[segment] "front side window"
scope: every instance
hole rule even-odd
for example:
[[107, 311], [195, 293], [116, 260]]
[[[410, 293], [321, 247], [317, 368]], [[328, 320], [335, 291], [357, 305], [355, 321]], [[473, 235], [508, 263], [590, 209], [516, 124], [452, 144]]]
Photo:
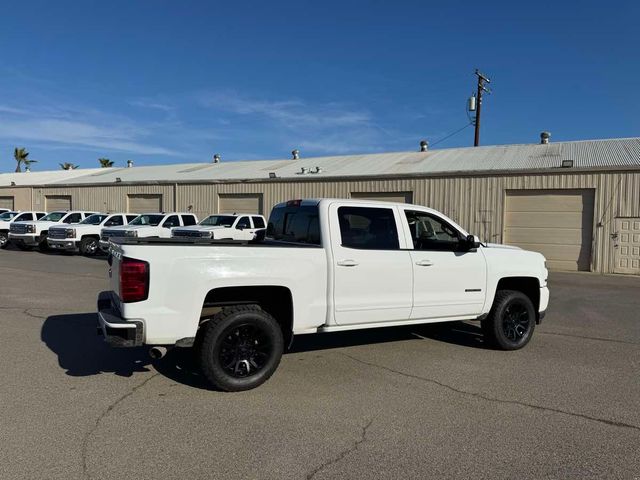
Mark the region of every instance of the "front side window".
[[411, 233], [414, 249], [419, 250], [454, 251], [460, 247], [460, 233], [443, 220], [424, 212], [410, 211], [405, 212]]
[[251, 228], [249, 217], [242, 217], [238, 222], [236, 228], [248, 229]]
[[109, 216], [105, 214], [94, 214], [87, 217], [81, 222], [80, 221], [81, 224], [90, 225], [99, 225]]
[[180, 226], [179, 219], [180, 218], [176, 215], [172, 215], [167, 218], [163, 224], [164, 229], [165, 228], [170, 228]]
[[47, 215], [46, 215], [40, 219], [43, 221], [58, 222], [66, 215], [66, 212], [52, 212]]
[[262, 217], [255, 216], [251, 218], [253, 219], [254, 228], [258, 228], [261, 229], [265, 228], [265, 223]]
[[107, 219], [104, 225], [105, 227], [116, 226], [120, 226], [124, 224], [123, 219], [121, 215], [115, 215]]
[[73, 223], [77, 223], [81, 221], [83, 216], [79, 213], [73, 213], [64, 218], [63, 223], [69, 224]]
[[130, 222], [130, 225], [151, 226], [158, 226], [164, 217], [163, 215], [144, 214], [140, 215]]
[[352, 207], [339, 207], [338, 212], [341, 238], [343, 247], [359, 249], [384, 250], [399, 250], [399, 239], [393, 210], [386, 208]]

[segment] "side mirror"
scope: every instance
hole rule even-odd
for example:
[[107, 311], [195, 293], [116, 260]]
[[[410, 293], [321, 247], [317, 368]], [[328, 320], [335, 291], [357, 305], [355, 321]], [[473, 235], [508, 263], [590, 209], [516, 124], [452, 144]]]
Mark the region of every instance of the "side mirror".
[[467, 251], [478, 248], [480, 245], [479, 239], [474, 235], [467, 235], [465, 238], [460, 240], [460, 243], [463, 250]]
[[238, 225], [236, 228], [236, 229], [241, 231], [245, 229], [246, 228], [242, 225]]

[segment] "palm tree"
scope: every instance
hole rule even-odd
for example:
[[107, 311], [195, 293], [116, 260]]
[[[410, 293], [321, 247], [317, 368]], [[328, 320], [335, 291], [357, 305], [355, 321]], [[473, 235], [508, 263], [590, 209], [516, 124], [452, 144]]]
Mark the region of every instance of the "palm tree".
[[114, 162], [107, 158], [99, 158], [98, 160], [100, 164], [101, 168], [108, 168], [113, 166], [114, 164]]
[[78, 168], [78, 165], [72, 164], [74, 163], [65, 162], [59, 164], [62, 169], [65, 170], [72, 170]]
[[16, 167], [15, 172], [21, 172], [21, 166], [23, 163], [28, 171], [30, 166], [33, 163], [37, 163], [37, 160], [33, 160], [28, 158], [29, 153], [24, 147], [18, 148], [16, 147], [14, 150], [14, 157], [16, 161]]

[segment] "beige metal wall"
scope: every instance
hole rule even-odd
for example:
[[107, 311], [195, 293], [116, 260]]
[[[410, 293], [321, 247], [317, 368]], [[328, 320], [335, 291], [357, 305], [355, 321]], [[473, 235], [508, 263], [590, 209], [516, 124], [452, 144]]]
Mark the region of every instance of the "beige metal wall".
[[[614, 241], [611, 237], [615, 230], [615, 217], [640, 217], [640, 170], [625, 172], [559, 172], [519, 175], [498, 175], [412, 178], [405, 179], [300, 181], [276, 181], [205, 184], [119, 185], [80, 187], [49, 187], [33, 188], [33, 208], [44, 207], [44, 194], [72, 194], [74, 208], [116, 211], [125, 211], [127, 193], [159, 193], [163, 195], [163, 209], [186, 211], [190, 205], [202, 219], [207, 213], [218, 211], [219, 194], [234, 194], [247, 193], [262, 194], [265, 214], [275, 204], [289, 199], [330, 197], [349, 198], [352, 192], [412, 192], [414, 203], [430, 206], [450, 216], [468, 230], [491, 242], [502, 242], [503, 236], [504, 205], [507, 190], [530, 189], [595, 189], [591, 270], [599, 272], [614, 273]], [[0, 195], [6, 195], [4, 188], [0, 188]], [[18, 202], [16, 196], [16, 208], [22, 208]]]

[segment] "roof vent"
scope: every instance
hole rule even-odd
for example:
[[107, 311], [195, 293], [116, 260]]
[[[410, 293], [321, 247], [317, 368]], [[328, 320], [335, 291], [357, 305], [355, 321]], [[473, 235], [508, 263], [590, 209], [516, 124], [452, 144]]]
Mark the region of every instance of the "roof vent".
[[220, 154], [214, 154], [213, 159], [213, 163], [220, 163], [221, 159], [221, 158]]
[[541, 141], [539, 142], [542, 144], [549, 144], [550, 142], [551, 133], [547, 131], [543, 131], [542, 133], [541, 131], [540, 137]]
[[132, 168], [134, 164], [135, 163], [131, 160], [127, 160], [127, 168]]
[[292, 159], [296, 160], [300, 158], [299, 152], [300, 153], [298, 149], [294, 149], [291, 153], [292, 153]]
[[309, 172], [309, 168], [307, 167], [301, 167], [299, 174], [304, 175], [308, 174]]
[[420, 141], [420, 151], [422, 152], [426, 152], [428, 149], [428, 141], [424, 140]]
[[320, 166], [316, 166], [314, 170], [311, 170], [311, 173], [316, 174], [318, 174], [322, 172], [323, 170]]

